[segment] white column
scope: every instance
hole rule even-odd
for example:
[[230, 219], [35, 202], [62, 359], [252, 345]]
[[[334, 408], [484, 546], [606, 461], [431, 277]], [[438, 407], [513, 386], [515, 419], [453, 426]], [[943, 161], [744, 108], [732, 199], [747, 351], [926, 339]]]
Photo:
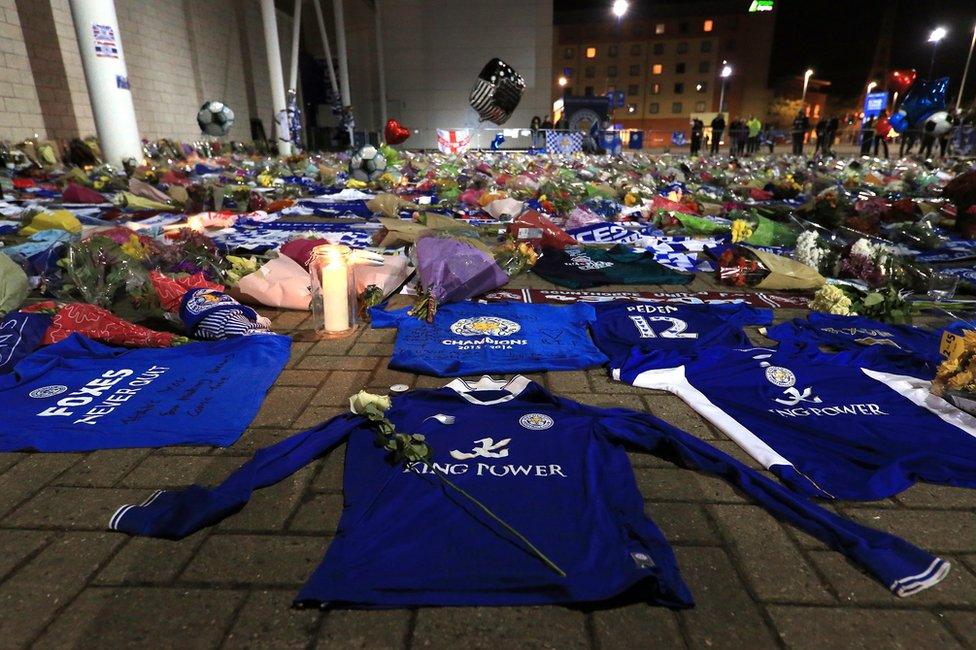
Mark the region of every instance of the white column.
[[[336, 35], [339, 64], [339, 78], [343, 110], [350, 110], [351, 104], [351, 93], [349, 83], [347, 52], [343, 7], [343, 0], [333, 0]], [[353, 128], [349, 128], [350, 145], [352, 145], [353, 139]]]
[[294, 9], [291, 49], [290, 69], [289, 82], [288, 88], [297, 91], [298, 63], [302, 4], [303, 0], [295, 0]]
[[313, 5], [315, 9], [317, 21], [323, 43], [324, 51], [327, 62], [327, 68], [333, 92], [337, 98], [340, 94], [339, 86], [333, 64], [331, 49], [326, 27], [324, 21], [320, 0], [313, 0]]
[[[276, 134], [279, 153], [286, 156], [292, 154], [292, 147], [286, 119], [284, 126], [279, 119], [282, 115], [286, 115], [286, 100], [274, 0], [260, 0], [260, 4], [264, 29], [265, 44], [268, 63]], [[81, 3], [87, 0], [74, 0]]]
[[81, 56], [90, 100], [103, 159], [109, 163], [120, 166], [130, 158], [141, 164], [144, 159], [126, 67], [117, 17], [113, 0], [70, 0], [70, 6]]
[[380, 103], [380, 125], [379, 130], [382, 132], [388, 119], [387, 110], [387, 100], [385, 78], [384, 56], [381, 17], [381, 0], [375, 0], [374, 14], [374, 18], [376, 38], [376, 50], [378, 69], [379, 103]]

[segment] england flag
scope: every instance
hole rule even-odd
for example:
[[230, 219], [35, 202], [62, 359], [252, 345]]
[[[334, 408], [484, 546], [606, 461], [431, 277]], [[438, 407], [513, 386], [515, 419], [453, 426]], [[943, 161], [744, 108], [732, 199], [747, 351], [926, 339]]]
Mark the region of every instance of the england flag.
[[437, 129], [437, 141], [439, 150], [443, 153], [448, 154], [460, 154], [465, 152], [470, 148], [471, 142], [471, 133], [469, 129], [453, 129], [447, 130]]

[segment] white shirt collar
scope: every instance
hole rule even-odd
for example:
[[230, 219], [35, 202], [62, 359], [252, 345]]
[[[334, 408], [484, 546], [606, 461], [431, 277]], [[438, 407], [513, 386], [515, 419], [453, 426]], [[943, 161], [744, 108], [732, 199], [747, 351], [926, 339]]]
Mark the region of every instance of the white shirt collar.
[[[531, 380], [521, 375], [517, 375], [509, 381], [492, 379], [489, 375], [485, 375], [475, 382], [470, 382], [458, 378], [451, 381], [444, 387], [452, 390], [469, 402], [478, 405], [492, 405], [510, 401], [522, 393], [531, 382]], [[494, 400], [482, 401], [472, 397], [469, 393], [489, 390], [505, 391], [510, 394]]]

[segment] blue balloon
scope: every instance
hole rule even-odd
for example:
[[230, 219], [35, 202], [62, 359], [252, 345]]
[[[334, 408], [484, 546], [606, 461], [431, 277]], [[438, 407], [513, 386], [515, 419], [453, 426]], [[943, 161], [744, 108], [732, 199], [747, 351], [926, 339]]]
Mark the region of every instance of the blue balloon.
[[492, 151], [497, 151], [505, 141], [505, 136], [501, 133], [496, 133], [496, 134], [490, 146]]
[[889, 122], [893, 129], [900, 134], [905, 132], [909, 126], [909, 121], [906, 112], [901, 109], [889, 118]]
[[[935, 80], [918, 80], [906, 94], [899, 107], [898, 115], [903, 112], [908, 124], [914, 125], [924, 121], [933, 113], [945, 109], [949, 77], [945, 77]], [[892, 125], [900, 132], [904, 129], [899, 128], [895, 121], [891, 120]]]

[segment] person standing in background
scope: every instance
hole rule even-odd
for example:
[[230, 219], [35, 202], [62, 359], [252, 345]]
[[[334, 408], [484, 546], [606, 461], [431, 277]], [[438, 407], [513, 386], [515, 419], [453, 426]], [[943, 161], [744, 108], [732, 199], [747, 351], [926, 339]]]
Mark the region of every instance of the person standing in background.
[[759, 138], [762, 127], [762, 123], [752, 114], [746, 124], [748, 131], [748, 142], [747, 153], [751, 154], [759, 152]]
[[825, 136], [827, 121], [825, 117], [817, 122], [814, 128], [814, 132], [816, 136], [815, 152], [814, 155], [821, 153], [825, 156], [828, 148], [825, 143]]
[[803, 155], [803, 142], [810, 125], [809, 120], [801, 109], [792, 123], [792, 131], [793, 155]]
[[874, 119], [872, 116], [862, 123], [861, 132], [861, 137], [860, 156], [871, 156], [871, 149], [874, 141], [875, 129]]
[[899, 157], [903, 157], [908, 154], [910, 154], [918, 139], [919, 135], [919, 129], [918, 125], [910, 125], [902, 135], [899, 150]]
[[711, 121], [711, 130], [712, 128], [710, 153], [716, 156], [719, 152], [719, 145], [726, 126], [725, 120], [722, 113], [718, 113], [715, 118]]
[[693, 118], [691, 125], [690, 155], [695, 156], [700, 154], [704, 129], [704, 124], [699, 118]]
[[889, 149], [887, 139], [892, 127], [889, 121], [887, 111], [882, 111], [877, 120], [875, 126], [875, 130], [873, 150], [873, 155], [877, 158], [879, 150], [879, 146], [883, 146], [885, 159], [889, 159]]
[[840, 119], [837, 115], [833, 115], [829, 120], [825, 129], [826, 147], [824, 151], [824, 155], [833, 155], [833, 146], [836, 139], [839, 128]]
[[540, 116], [533, 116], [530, 122], [530, 129], [531, 133], [532, 147], [536, 149], [541, 148], [545, 146], [545, 136], [541, 129], [542, 122]]

